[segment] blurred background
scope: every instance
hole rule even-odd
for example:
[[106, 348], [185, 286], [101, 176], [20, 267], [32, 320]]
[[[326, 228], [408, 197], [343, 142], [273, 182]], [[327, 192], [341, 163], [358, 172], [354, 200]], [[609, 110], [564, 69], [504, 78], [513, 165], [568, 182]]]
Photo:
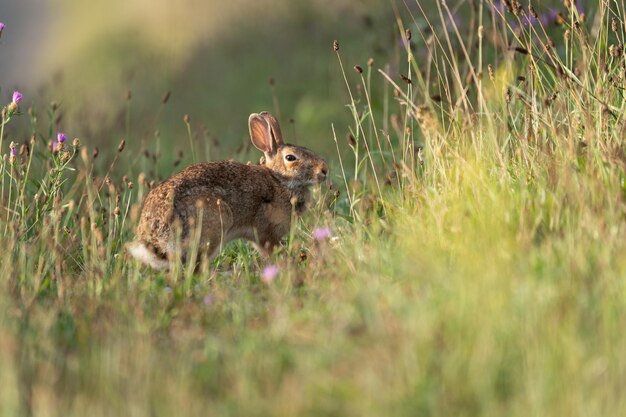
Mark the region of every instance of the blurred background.
[[[269, 110], [277, 113], [289, 141], [307, 145], [321, 152], [333, 152], [331, 125], [350, 121], [350, 113], [344, 106], [349, 100], [332, 44], [333, 39], [341, 40], [341, 53], [348, 72], [357, 63], [364, 67], [370, 57], [387, 61], [394, 55], [394, 37], [398, 37], [398, 29], [390, 3], [371, 0], [260, 0], [209, 1], [205, 0], [122, 0], [90, 1], [0, 0], [0, 18], [6, 25], [0, 44], [0, 84], [3, 101], [9, 101], [13, 88], [24, 92], [24, 107], [35, 106], [41, 119], [52, 102], [59, 104], [59, 111], [50, 122], [52, 130], [66, 131], [69, 137], [80, 137], [83, 143], [101, 146], [116, 145], [123, 136], [131, 149], [154, 138], [156, 130], [161, 138], [163, 151], [178, 153], [187, 142], [187, 129], [183, 121], [184, 114], [190, 115], [192, 132], [196, 140], [213, 142], [226, 149], [239, 147], [247, 138], [247, 117], [252, 111]], [[8, 126], [10, 136], [29, 129], [29, 118], [21, 117], [19, 121]], [[166, 105], [162, 100], [169, 91]]]

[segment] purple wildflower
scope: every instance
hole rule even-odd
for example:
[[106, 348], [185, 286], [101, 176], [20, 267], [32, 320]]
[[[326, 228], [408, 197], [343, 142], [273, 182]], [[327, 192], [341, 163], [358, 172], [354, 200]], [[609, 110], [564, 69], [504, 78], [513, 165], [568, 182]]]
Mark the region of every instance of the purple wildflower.
[[275, 265], [271, 264], [273, 265], [267, 265], [263, 270], [261, 274], [261, 277], [262, 281], [269, 284], [273, 281], [279, 272], [279, 267]]
[[22, 100], [23, 96], [19, 91], [14, 91], [12, 97], [12, 103], [14, 103], [16, 105]]
[[11, 142], [9, 146], [10, 149], [9, 154], [9, 161], [12, 165], [14, 163], [17, 158], [17, 145], [14, 143], [16, 142]]
[[2, 22], [0, 22], [0, 34], [1, 34], [5, 27], [5, 24]]
[[58, 151], [62, 149], [67, 138], [65, 133], [58, 132], [57, 137], [57, 141], [53, 142], [53, 143], [52, 147], [53, 151]]
[[312, 235], [313, 239], [319, 241], [327, 240], [328, 239], [332, 236], [332, 232], [330, 228], [326, 227], [321, 227], [313, 230]]

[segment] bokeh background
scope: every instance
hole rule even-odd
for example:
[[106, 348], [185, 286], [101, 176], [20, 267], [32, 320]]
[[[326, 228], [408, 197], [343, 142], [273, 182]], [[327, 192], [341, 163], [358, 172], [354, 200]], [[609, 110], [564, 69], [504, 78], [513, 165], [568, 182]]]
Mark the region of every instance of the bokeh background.
[[[184, 151], [187, 135], [183, 115], [189, 114], [195, 140], [213, 142], [227, 149], [236, 147], [247, 140], [247, 116], [253, 111], [270, 110], [277, 114], [290, 141], [310, 146], [321, 152], [333, 152], [331, 123], [347, 125], [351, 114], [343, 107], [349, 100], [332, 44], [333, 38], [341, 41], [342, 55], [350, 72], [356, 63], [364, 66], [371, 56], [382, 66], [393, 59], [394, 51], [400, 47], [397, 23], [390, 3], [371, 0], [261, 0], [208, 1], [204, 0], [132, 0], [88, 1], [0, 0], [1, 16], [7, 27], [0, 41], [0, 70], [3, 101], [8, 100], [14, 88], [25, 93], [25, 103], [36, 107], [41, 115], [52, 102], [60, 105], [53, 129], [64, 131], [71, 137], [80, 137], [83, 143], [101, 146], [116, 145], [123, 136], [131, 149], [152, 138], [157, 130], [162, 139], [164, 153]], [[9, 127], [17, 135], [17, 129], [28, 129], [28, 118], [21, 118]], [[164, 106], [161, 101], [168, 91], [172, 94]], [[398, 37], [398, 46], [394, 48], [394, 37]]]

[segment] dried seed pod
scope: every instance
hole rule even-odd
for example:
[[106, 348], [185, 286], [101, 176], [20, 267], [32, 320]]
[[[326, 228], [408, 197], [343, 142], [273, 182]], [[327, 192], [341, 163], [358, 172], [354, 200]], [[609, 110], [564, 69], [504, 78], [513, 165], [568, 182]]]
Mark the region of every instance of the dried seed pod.
[[491, 81], [495, 81], [495, 74], [494, 69], [492, 64], [488, 64], [488, 73], [491, 80]]

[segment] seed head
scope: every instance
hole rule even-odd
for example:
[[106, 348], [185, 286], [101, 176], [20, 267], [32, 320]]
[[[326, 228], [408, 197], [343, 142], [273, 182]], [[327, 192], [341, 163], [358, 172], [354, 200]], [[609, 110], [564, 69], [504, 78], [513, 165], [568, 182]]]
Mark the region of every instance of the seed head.
[[87, 164], [88, 162], [88, 151], [86, 147], [83, 147], [81, 150], [80, 154], [81, 158], [83, 161], [83, 163]]
[[617, 44], [619, 45], [610, 45], [609, 50], [610, 55], [615, 58], [619, 58], [622, 54], [623, 50], [623, 45], [621, 44]]
[[617, 33], [618, 29], [618, 23], [616, 19], [614, 17], [611, 22], [611, 30], [615, 33]]
[[122, 139], [118, 146], [118, 152], [122, 152], [124, 150], [125, 144], [125, 139]]
[[516, 0], [512, 0], [511, 3], [512, 12], [515, 16], [519, 16], [522, 11], [522, 6], [520, 1]]
[[491, 80], [491, 81], [495, 81], [495, 74], [494, 69], [492, 64], [488, 64], [488, 73]]
[[400, 76], [402, 80], [406, 82], [408, 84], [412, 84], [412, 82], [410, 78], [402, 74]]
[[80, 142], [79, 138], [74, 138], [73, 143], [72, 141], [72, 145], [74, 148], [78, 148], [80, 146]]
[[71, 157], [71, 153], [66, 151], [64, 151], [59, 153], [61, 163], [64, 163], [68, 161]]
[[187, 114], [185, 114], [183, 118], [183, 120], [185, 124], [189, 124], [190, 122], [190, 116]]
[[165, 104], [166, 104], [170, 97], [171, 93], [172, 92], [168, 91], [163, 95], [162, 99], [162, 103]]
[[369, 58], [367, 64], [370, 67], [372, 67], [374, 63], [374, 59], [373, 58]]
[[354, 68], [357, 73], [362, 74], [363, 72], [363, 68], [361, 66], [357, 65], [355, 65]]
[[339, 44], [338, 40], [333, 40], [333, 50], [336, 52], [340, 51], [339, 50]]
[[99, 153], [99, 148], [96, 146], [94, 149], [93, 153], [92, 154], [92, 158], [95, 159], [98, 157]]
[[12, 165], [15, 161], [18, 153], [17, 150], [17, 144], [16, 146], [15, 142], [11, 142], [9, 146], [10, 149], [9, 154], [9, 161]]
[[405, 31], [405, 35], [408, 42], [409, 41], [411, 40], [412, 36], [411, 30], [407, 28]]
[[526, 55], [530, 54], [529, 53], [529, 52], [526, 48], [520, 47], [515, 47], [514, 50], [519, 53]]

